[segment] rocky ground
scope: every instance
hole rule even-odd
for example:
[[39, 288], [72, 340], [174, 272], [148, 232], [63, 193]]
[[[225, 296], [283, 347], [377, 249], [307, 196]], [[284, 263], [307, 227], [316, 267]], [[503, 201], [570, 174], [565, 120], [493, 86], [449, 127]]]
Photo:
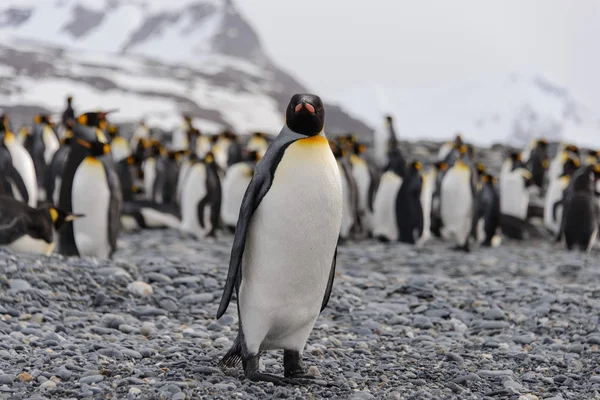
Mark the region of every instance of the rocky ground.
[[[120, 238], [120, 249], [111, 262], [56, 256], [40, 258], [17, 256], [0, 250], [0, 399], [200, 399], [324, 398], [341, 399], [600, 399], [600, 267], [597, 252], [588, 256], [559, 250], [548, 243], [506, 244], [496, 249], [476, 249], [468, 255], [447, 250], [448, 244], [432, 243], [422, 249], [371, 242], [350, 243], [340, 248], [337, 275], [331, 301], [318, 320], [305, 351], [305, 365], [320, 377], [310, 386], [282, 386], [244, 381], [240, 368], [221, 372], [217, 367], [218, 360], [229, 347], [238, 330], [235, 304], [219, 322], [214, 319], [226, 273], [231, 236], [200, 243], [170, 231], [136, 233]], [[264, 368], [270, 373], [282, 374], [282, 353], [274, 352], [263, 356]]]

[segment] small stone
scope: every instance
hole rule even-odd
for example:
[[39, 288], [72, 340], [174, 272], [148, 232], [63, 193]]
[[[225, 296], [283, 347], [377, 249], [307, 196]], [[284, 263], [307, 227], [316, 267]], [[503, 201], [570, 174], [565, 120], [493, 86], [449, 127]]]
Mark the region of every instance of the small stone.
[[27, 372], [23, 372], [18, 375], [17, 374], [17, 379], [22, 382], [29, 382], [33, 380], [34, 378], [32, 375]]
[[85, 384], [92, 384], [101, 382], [104, 380], [104, 376], [102, 375], [89, 375], [91, 376], [82, 377], [79, 381], [80, 383]]
[[134, 333], [137, 329], [130, 325], [126, 324], [120, 324], [118, 327], [119, 331], [124, 332], [122, 333], [129, 334]]
[[320, 377], [322, 376], [318, 367], [313, 365], [314, 366], [310, 366], [307, 371], [307, 375], [318, 377]]
[[10, 290], [12, 293], [16, 293], [23, 292], [31, 290], [31, 286], [27, 281], [20, 279], [14, 279], [10, 281]]
[[131, 387], [129, 390], [128, 394], [132, 396], [136, 396], [140, 394], [141, 394], [142, 390], [136, 387]]
[[50, 380], [47, 380], [41, 384], [40, 387], [41, 390], [50, 390], [55, 389], [57, 385], [54, 381]]
[[484, 316], [486, 319], [493, 320], [502, 320], [506, 318], [505, 313], [500, 309], [496, 307], [494, 307], [489, 309], [484, 312]]
[[514, 375], [512, 370], [495, 370], [497, 371], [491, 370], [482, 370], [478, 372], [478, 375], [482, 377], [490, 377], [494, 378], [497, 377], [510, 376]]
[[17, 376], [13, 374], [3, 374], [1, 375], [0, 376], [0, 385], [4, 385], [4, 384], [8, 385], [12, 383], [13, 381], [17, 379]]
[[140, 333], [145, 336], [151, 336], [154, 330], [154, 325], [150, 322], [144, 322], [141, 327], [140, 329]]
[[368, 400], [376, 398], [370, 393], [365, 391], [357, 391], [352, 394], [351, 400]]
[[152, 295], [154, 292], [152, 286], [142, 281], [135, 281], [130, 283], [127, 287], [128, 292], [136, 296], [141, 297]]
[[205, 303], [209, 302], [213, 300], [214, 296], [212, 293], [201, 293], [197, 294], [189, 294], [185, 296], [180, 299], [180, 303], [185, 304], [192, 304]]
[[539, 400], [539, 399], [536, 395], [528, 393], [529, 394], [522, 395], [516, 400]]

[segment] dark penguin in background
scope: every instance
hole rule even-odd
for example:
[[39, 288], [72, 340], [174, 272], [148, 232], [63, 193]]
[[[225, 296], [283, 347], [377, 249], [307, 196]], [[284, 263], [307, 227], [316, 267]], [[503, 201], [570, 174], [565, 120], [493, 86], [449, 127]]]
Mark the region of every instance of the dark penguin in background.
[[0, 196], [0, 246], [6, 246], [15, 252], [50, 255], [55, 247], [55, 232], [64, 224], [84, 215], [75, 215], [64, 212], [51, 205], [45, 205], [34, 208], [11, 197], [5, 196]]
[[[334, 281], [338, 237], [342, 216], [342, 184], [338, 166], [323, 131], [324, 123], [324, 109], [320, 97], [308, 94], [295, 94], [286, 109], [286, 124], [258, 164], [243, 201], [235, 233], [227, 279], [217, 314], [218, 319], [225, 313], [235, 289], [238, 301], [239, 331], [234, 344], [221, 361], [220, 366], [232, 367], [242, 361], [245, 377], [252, 381], [266, 381], [278, 384], [309, 379], [302, 366], [302, 352], [319, 314], [327, 305]], [[284, 377], [259, 372], [259, 360], [262, 351], [283, 349]]]
[[549, 167], [550, 163], [547, 152], [548, 148], [548, 141], [541, 139], [536, 141], [535, 146], [531, 152], [526, 164], [528, 170], [531, 172], [533, 184], [542, 189], [544, 188], [546, 173]]
[[231, 136], [231, 143], [228, 148], [227, 163], [227, 168], [237, 163], [242, 161], [243, 157], [243, 148], [239, 141], [238, 136], [232, 133]]
[[389, 136], [387, 146], [387, 162], [386, 166], [383, 170], [390, 170], [390, 163], [394, 161], [396, 167], [400, 167], [399, 172], [401, 172], [400, 176], [404, 176], [404, 170], [406, 167], [406, 162], [404, 157], [400, 149], [396, 134], [394, 127], [393, 120], [392, 116], [387, 116], [386, 118], [387, 126], [388, 124]]
[[421, 173], [422, 165], [419, 161], [415, 161], [406, 169], [404, 178], [396, 198], [396, 221], [398, 228], [398, 241], [410, 244], [415, 244], [417, 238], [421, 237], [423, 229], [423, 212], [420, 197], [422, 188], [423, 180]]
[[63, 169], [58, 208], [70, 213], [86, 214], [85, 220], [76, 220], [71, 224], [64, 226], [59, 233], [59, 250], [61, 254], [69, 256], [93, 256], [101, 258], [110, 258], [116, 250], [122, 207], [122, 193], [109, 145], [99, 126], [101, 120], [106, 114], [99, 116], [95, 113], [88, 113], [79, 117], [74, 129], [74, 136], [70, 144], [71, 150]]
[[60, 189], [60, 185], [62, 178], [62, 171], [71, 149], [71, 141], [73, 137], [73, 131], [74, 121], [70, 119], [66, 124], [63, 138], [60, 141], [60, 146], [53, 156], [51, 162], [46, 170], [44, 181], [44, 185], [47, 200], [58, 205]]
[[344, 241], [350, 238], [351, 235], [356, 233], [359, 222], [358, 215], [358, 191], [355, 179], [352, 173], [352, 168], [349, 160], [347, 156], [347, 150], [343, 144], [334, 142], [333, 146], [329, 143], [338, 165], [342, 182], [343, 203], [342, 220], [340, 231], [340, 240]]
[[[571, 177], [567, 188], [564, 190], [562, 198], [553, 205], [553, 215], [557, 216], [557, 209], [562, 205], [562, 216], [556, 238], [556, 242], [560, 242], [562, 240], [565, 230], [565, 226], [567, 211], [571, 205], [570, 203], [575, 191], [575, 182], [578, 182], [577, 186], [582, 193], [585, 193], [585, 186], [587, 183], [586, 179], [590, 179], [592, 173], [595, 177], [594, 185], [600, 176], [600, 167], [599, 163], [594, 165], [589, 165], [581, 167], [574, 172]], [[600, 195], [595, 189], [593, 193], [597, 196]]]
[[[596, 183], [600, 169], [600, 165], [590, 165], [583, 168], [583, 172], [573, 177], [570, 197], [563, 213], [563, 219], [562, 228], [564, 233], [566, 245], [570, 251], [576, 246], [582, 251], [589, 252], [596, 241], [598, 233], [599, 207], [595, 189]], [[595, 172], [594, 168], [599, 171]]]
[[498, 246], [501, 237], [497, 234], [500, 226], [500, 200], [498, 192], [495, 186], [496, 182], [496, 178], [484, 170], [481, 175], [479, 187], [477, 192], [473, 230], [476, 241], [485, 247]]
[[[210, 224], [210, 228], [205, 236], [210, 237], [216, 237], [216, 229], [220, 228], [220, 218], [222, 199], [222, 195], [221, 182], [219, 174], [219, 168], [212, 152], [209, 152], [203, 160], [206, 170], [206, 179], [205, 184], [206, 190], [206, 194], [198, 204], [198, 217], [201, 228], [204, 229], [208, 227], [206, 219], [208, 213], [208, 221]], [[205, 210], [211, 210], [207, 213]]]
[[441, 184], [443, 177], [445, 173], [448, 169], [448, 164], [444, 161], [437, 161], [433, 166], [436, 170], [435, 180], [434, 184], [431, 207], [431, 215], [430, 230], [433, 235], [439, 238], [442, 236], [441, 231], [443, 225], [440, 213], [440, 198]]
[[70, 97], [67, 97], [67, 106], [65, 110], [62, 115], [62, 121], [63, 126], [68, 126], [69, 122], [73, 123], [75, 119], [75, 112], [72, 106], [72, 96], [68, 96]]

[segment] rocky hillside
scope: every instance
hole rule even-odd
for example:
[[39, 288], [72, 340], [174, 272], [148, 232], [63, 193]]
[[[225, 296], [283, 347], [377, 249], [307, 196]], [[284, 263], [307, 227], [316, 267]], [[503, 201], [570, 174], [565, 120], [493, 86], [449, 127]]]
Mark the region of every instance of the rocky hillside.
[[[29, 117], [31, 112], [42, 109], [53, 112], [61, 112], [65, 95], [72, 94], [78, 110], [101, 107], [120, 109], [114, 116], [122, 122], [145, 118], [155, 125], [167, 129], [174, 127], [182, 111], [197, 116], [200, 128], [211, 130], [226, 127], [242, 132], [256, 130], [277, 131], [283, 123], [283, 111], [292, 93], [310, 91], [292, 76], [278, 67], [266, 54], [259, 38], [252, 27], [238, 12], [231, 0], [170, 1], [110, 0], [87, 1], [79, 0], [7, 0], [0, 3], [0, 107], [12, 112], [16, 118]], [[330, 132], [353, 130], [360, 134], [369, 134], [371, 129], [336, 106], [328, 103], [327, 125]]]

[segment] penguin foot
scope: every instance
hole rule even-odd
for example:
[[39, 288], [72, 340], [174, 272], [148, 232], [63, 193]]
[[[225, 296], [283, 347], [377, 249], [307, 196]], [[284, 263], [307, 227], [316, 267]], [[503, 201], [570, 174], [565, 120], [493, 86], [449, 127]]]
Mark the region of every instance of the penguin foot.
[[296, 383], [304, 383], [309, 384], [317, 377], [310, 375], [306, 374], [302, 365], [302, 357], [300, 352], [291, 350], [284, 350], [284, 377], [292, 380]]
[[255, 355], [243, 360], [243, 365], [245, 377], [251, 381], [256, 382], [262, 381], [263, 382], [270, 382], [276, 385], [286, 385], [293, 384], [293, 381], [285, 377], [278, 376], [273, 374], [263, 373], [259, 372], [259, 364], [260, 354]]

